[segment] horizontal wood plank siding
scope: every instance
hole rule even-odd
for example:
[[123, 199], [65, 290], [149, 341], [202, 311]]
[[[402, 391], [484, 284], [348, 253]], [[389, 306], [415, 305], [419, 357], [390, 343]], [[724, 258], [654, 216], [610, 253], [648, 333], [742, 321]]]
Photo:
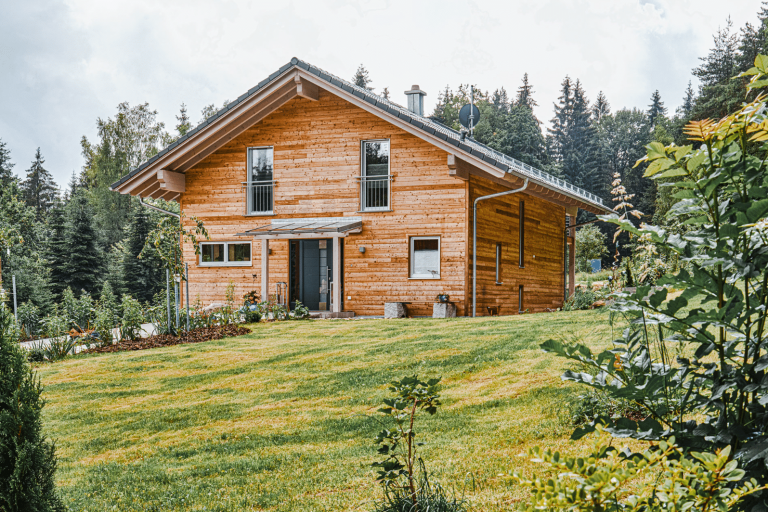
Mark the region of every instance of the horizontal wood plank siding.
[[[318, 102], [295, 98], [187, 171], [183, 206], [186, 214], [196, 216], [204, 222], [212, 240], [237, 240], [234, 234], [269, 223], [273, 219], [313, 217], [358, 216], [363, 217], [363, 231], [344, 239], [344, 310], [361, 315], [382, 315], [385, 301], [410, 301], [413, 314], [430, 314], [435, 296], [441, 292], [449, 293], [462, 311], [465, 305], [467, 245], [466, 186], [464, 181], [449, 176], [444, 151], [321, 89]], [[190, 263], [190, 294], [193, 302], [197, 296], [204, 305], [223, 301], [229, 280], [235, 283], [237, 300], [247, 291], [261, 288], [261, 241], [252, 244], [253, 267], [198, 267], [191, 245], [185, 243], [185, 256]], [[367, 139], [390, 139], [391, 199], [391, 212], [359, 213], [360, 142]], [[240, 184], [246, 180], [246, 149], [253, 146], [274, 146], [274, 216], [245, 216], [245, 193]], [[441, 278], [437, 280], [409, 280], [409, 237], [418, 235], [441, 235]], [[288, 240], [271, 240], [269, 278], [271, 295], [278, 281], [288, 282]], [[358, 250], [362, 245], [367, 249], [364, 254]]]
[[[477, 316], [488, 315], [487, 307], [497, 307], [500, 315], [516, 314], [518, 310], [518, 293], [520, 284], [524, 286], [524, 299], [523, 310], [537, 312], [563, 307], [563, 242], [565, 223], [565, 208], [523, 192], [478, 202], [477, 272]], [[469, 182], [470, 206], [477, 197], [508, 190], [500, 185], [471, 174]], [[519, 268], [519, 203], [522, 199], [525, 203], [525, 224], [524, 235], [525, 268]], [[496, 284], [496, 243], [502, 243], [501, 284]], [[471, 269], [472, 213], [470, 209], [469, 216], [469, 274]], [[471, 280], [468, 284], [471, 294]]]

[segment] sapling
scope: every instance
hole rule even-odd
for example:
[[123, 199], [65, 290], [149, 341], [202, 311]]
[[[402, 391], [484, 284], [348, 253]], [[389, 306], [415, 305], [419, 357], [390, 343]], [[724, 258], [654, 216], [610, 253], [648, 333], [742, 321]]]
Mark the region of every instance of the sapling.
[[414, 512], [419, 512], [417, 497], [416, 481], [414, 473], [417, 460], [417, 447], [424, 444], [415, 442], [414, 423], [418, 410], [433, 416], [437, 411], [437, 407], [441, 405], [438, 392], [439, 377], [423, 381], [416, 375], [392, 382], [389, 389], [395, 396], [383, 400], [384, 406], [377, 411], [391, 418], [396, 426], [392, 429], [384, 429], [376, 436], [375, 441], [379, 446], [378, 453], [387, 457], [383, 460], [372, 464], [373, 467], [378, 469], [378, 481], [383, 484], [407, 489], [410, 496]]

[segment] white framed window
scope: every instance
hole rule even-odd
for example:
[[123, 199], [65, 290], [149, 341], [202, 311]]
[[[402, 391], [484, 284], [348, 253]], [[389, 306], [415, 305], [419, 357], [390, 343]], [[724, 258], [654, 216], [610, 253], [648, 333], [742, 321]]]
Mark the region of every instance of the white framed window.
[[361, 173], [360, 177], [361, 191], [361, 211], [385, 211], [390, 210], [390, 143], [388, 139], [382, 140], [369, 140], [361, 141]]
[[415, 236], [410, 238], [410, 277], [420, 279], [440, 279], [440, 236]]
[[199, 266], [252, 266], [251, 251], [251, 242], [200, 242], [200, 249]]
[[274, 153], [274, 148], [270, 146], [264, 147], [252, 147], [247, 149], [247, 182], [245, 183], [247, 191], [246, 195], [247, 215], [272, 215], [274, 207], [274, 181], [273, 177]]

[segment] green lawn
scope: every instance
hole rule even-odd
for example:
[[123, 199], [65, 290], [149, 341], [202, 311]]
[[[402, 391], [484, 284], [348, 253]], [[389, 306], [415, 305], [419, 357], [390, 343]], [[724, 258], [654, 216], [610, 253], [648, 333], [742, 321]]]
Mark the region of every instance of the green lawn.
[[444, 376], [444, 406], [435, 417], [417, 420], [425, 459], [442, 483], [464, 488], [476, 511], [507, 510], [522, 495], [499, 478], [499, 473], [526, 466], [518, 455], [535, 443], [573, 453], [586, 445], [568, 440], [573, 427], [561, 418], [565, 400], [577, 390], [558, 378], [567, 362], [542, 352], [537, 345], [551, 337], [605, 345], [611, 336], [606, 312], [590, 311], [473, 319], [345, 320], [289, 322], [254, 325], [251, 336], [144, 351], [74, 357], [64, 361], [38, 367], [46, 391], [45, 428], [56, 442], [60, 461], [57, 480], [66, 503], [74, 510], [277, 510], [314, 511], [363, 510], [379, 491], [368, 464], [377, 458], [372, 440], [380, 425], [375, 413], [390, 379], [407, 375]]

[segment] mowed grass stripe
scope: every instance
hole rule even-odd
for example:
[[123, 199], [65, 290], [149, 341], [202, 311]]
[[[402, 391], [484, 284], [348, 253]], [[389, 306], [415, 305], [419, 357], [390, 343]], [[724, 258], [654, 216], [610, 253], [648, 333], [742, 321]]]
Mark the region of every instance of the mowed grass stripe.
[[376, 459], [372, 438], [381, 426], [375, 413], [391, 379], [411, 374], [443, 377], [443, 408], [436, 416], [419, 418], [418, 426], [425, 460], [441, 482], [460, 486], [478, 510], [505, 510], [521, 496], [498, 477], [499, 472], [527, 467], [517, 455], [537, 443], [572, 453], [585, 445], [569, 441], [572, 428], [559, 418], [563, 402], [575, 389], [559, 380], [566, 363], [538, 349], [547, 338], [579, 339], [595, 347], [607, 346], [611, 335], [606, 313], [590, 311], [472, 319], [346, 320], [273, 323], [254, 325], [252, 334], [236, 338], [143, 351], [81, 356], [39, 367], [48, 401], [45, 411], [47, 433], [56, 440], [60, 461], [58, 477], [62, 495], [73, 510], [323, 510], [356, 510], [379, 493], [369, 463]]

